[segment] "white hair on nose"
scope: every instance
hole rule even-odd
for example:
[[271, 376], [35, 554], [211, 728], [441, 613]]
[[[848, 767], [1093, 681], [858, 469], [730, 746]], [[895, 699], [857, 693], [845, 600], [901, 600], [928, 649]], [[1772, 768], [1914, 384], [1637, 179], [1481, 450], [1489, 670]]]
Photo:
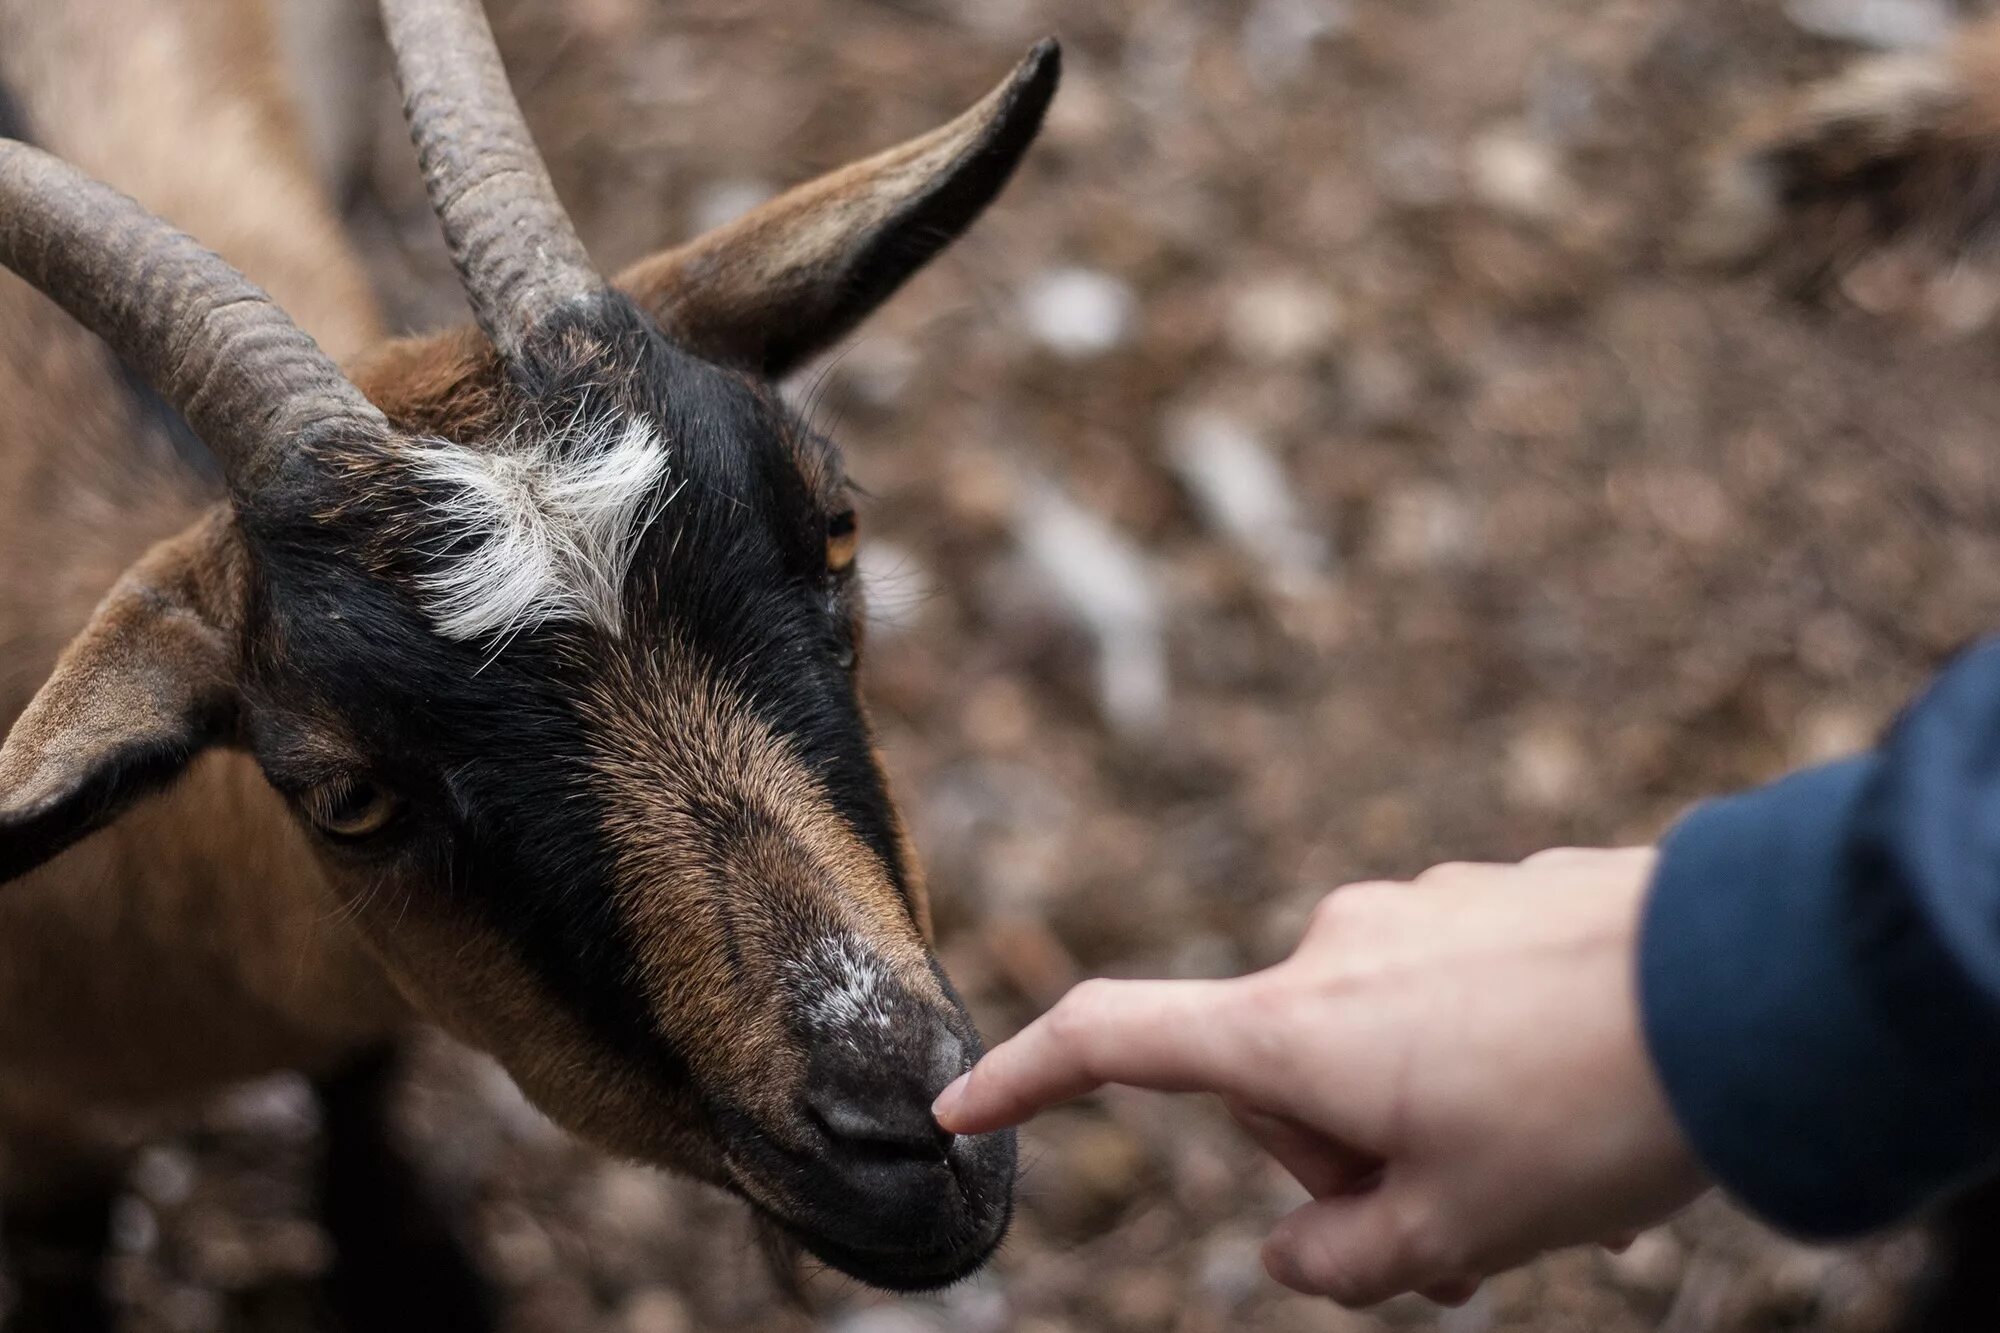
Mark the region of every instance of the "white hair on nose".
[[845, 936], [824, 936], [799, 957], [787, 961], [785, 968], [807, 1021], [821, 1030], [840, 1031], [866, 1026], [886, 1030], [892, 1026], [891, 1002], [894, 986], [889, 968], [882, 960]]
[[612, 415], [552, 438], [500, 442], [478, 449], [441, 440], [418, 440], [407, 452], [414, 474], [446, 490], [432, 508], [450, 553], [421, 578], [427, 613], [438, 633], [456, 641], [503, 638], [546, 622], [587, 620], [615, 637], [620, 631], [622, 590], [643, 534], [671, 496], [662, 493], [670, 456], [655, 424], [646, 418]]

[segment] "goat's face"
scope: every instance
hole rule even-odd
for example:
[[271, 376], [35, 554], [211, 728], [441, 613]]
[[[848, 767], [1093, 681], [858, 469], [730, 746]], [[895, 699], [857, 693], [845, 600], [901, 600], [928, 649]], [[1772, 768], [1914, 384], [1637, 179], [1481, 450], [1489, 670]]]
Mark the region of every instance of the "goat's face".
[[[470, 0], [386, 0], [426, 175], [483, 329], [389, 345], [348, 381], [226, 266], [48, 158], [0, 143], [0, 257], [66, 303], [150, 374], [223, 458], [234, 500], [130, 570], [0, 748], [0, 882], [37, 865], [176, 774], [204, 744], [241, 743], [291, 804], [343, 904], [417, 1008], [499, 1059], [554, 1119], [619, 1154], [672, 1165], [735, 1189], [823, 1260], [883, 1287], [938, 1286], [977, 1267], [1005, 1232], [1015, 1161], [1011, 1136], [950, 1140], [931, 1121], [930, 1100], [978, 1054], [978, 1037], [930, 952], [923, 886], [889, 795], [856, 684], [861, 632], [853, 511], [839, 453], [782, 404], [771, 382], [852, 326], [991, 201], [1033, 135], [1055, 79], [1054, 49], [1042, 48], [995, 94], [945, 129], [791, 192], [733, 225], [640, 265], [609, 286], [595, 277], [495, 91], [499, 70]], [[136, 310], [101, 294], [105, 269], [135, 263], [157, 297]]]
[[545, 1108], [616, 1152], [678, 1164], [736, 1187], [841, 1267], [891, 1286], [949, 1280], [986, 1255], [1006, 1221], [1014, 1151], [1004, 1137], [948, 1141], [930, 1120], [929, 1101], [977, 1055], [977, 1037], [926, 948], [923, 890], [887, 792], [855, 684], [861, 629], [853, 509], [839, 455], [758, 380], [681, 351], [629, 302], [616, 297], [535, 336], [508, 384], [481, 385], [478, 414], [441, 439], [411, 434], [324, 456], [311, 472], [346, 478], [336, 501], [311, 486], [299, 507], [247, 525], [261, 595], [251, 633], [247, 727], [258, 760], [320, 842], [322, 856], [402, 985], [425, 1009], [505, 1060]]

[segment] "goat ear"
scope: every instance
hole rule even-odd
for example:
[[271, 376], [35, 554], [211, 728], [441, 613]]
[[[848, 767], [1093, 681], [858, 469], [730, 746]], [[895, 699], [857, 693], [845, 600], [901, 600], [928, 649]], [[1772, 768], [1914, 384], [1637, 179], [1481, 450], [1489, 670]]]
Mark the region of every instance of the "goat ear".
[[931, 133], [808, 183], [685, 245], [643, 261], [621, 275], [616, 283], [692, 349], [712, 359], [778, 377], [839, 339], [963, 231], [998, 195], [1038, 131], [1059, 78], [1060, 50], [1052, 40], [1039, 43], [1003, 84], [959, 118]]
[[240, 541], [226, 511], [219, 511], [201, 524], [155, 547], [123, 575], [79, 636], [65, 649], [52, 673], [0, 745], [0, 884], [19, 877], [114, 819], [136, 799], [173, 781], [196, 753], [228, 732], [234, 719], [244, 583]]

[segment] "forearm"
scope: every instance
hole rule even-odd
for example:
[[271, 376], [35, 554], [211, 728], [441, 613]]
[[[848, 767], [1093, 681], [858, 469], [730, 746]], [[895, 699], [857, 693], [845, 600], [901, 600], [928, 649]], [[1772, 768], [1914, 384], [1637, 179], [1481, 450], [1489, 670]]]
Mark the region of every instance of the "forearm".
[[1666, 838], [1639, 946], [1642, 1005], [1647, 1038], [1677, 1116], [1709, 1169], [1752, 1209], [1793, 1232], [1828, 1237], [1856, 1234], [1895, 1222], [1995, 1167], [2000, 1150], [2000, 811], [2000, 646], [1988, 645], [1962, 659], [1907, 713], [1880, 751], [1701, 807]]

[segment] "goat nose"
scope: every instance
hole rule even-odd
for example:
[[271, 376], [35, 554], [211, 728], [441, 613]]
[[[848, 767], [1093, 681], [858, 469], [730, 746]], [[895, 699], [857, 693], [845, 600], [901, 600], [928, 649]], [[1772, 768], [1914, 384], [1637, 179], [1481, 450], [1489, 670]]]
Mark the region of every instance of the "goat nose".
[[865, 1103], [839, 1097], [809, 1097], [808, 1103], [824, 1131], [839, 1143], [891, 1153], [924, 1156], [940, 1155], [954, 1140], [954, 1136], [937, 1125], [930, 1115], [928, 1107], [900, 1100]]
[[935, 1123], [930, 1110], [934, 1098], [965, 1066], [964, 1044], [948, 1032], [937, 1037], [926, 1060], [911, 1062], [877, 1062], [842, 1046], [815, 1064], [814, 1076], [804, 1098], [808, 1110], [828, 1137], [840, 1143], [890, 1154], [931, 1157], [943, 1155], [955, 1138]]

